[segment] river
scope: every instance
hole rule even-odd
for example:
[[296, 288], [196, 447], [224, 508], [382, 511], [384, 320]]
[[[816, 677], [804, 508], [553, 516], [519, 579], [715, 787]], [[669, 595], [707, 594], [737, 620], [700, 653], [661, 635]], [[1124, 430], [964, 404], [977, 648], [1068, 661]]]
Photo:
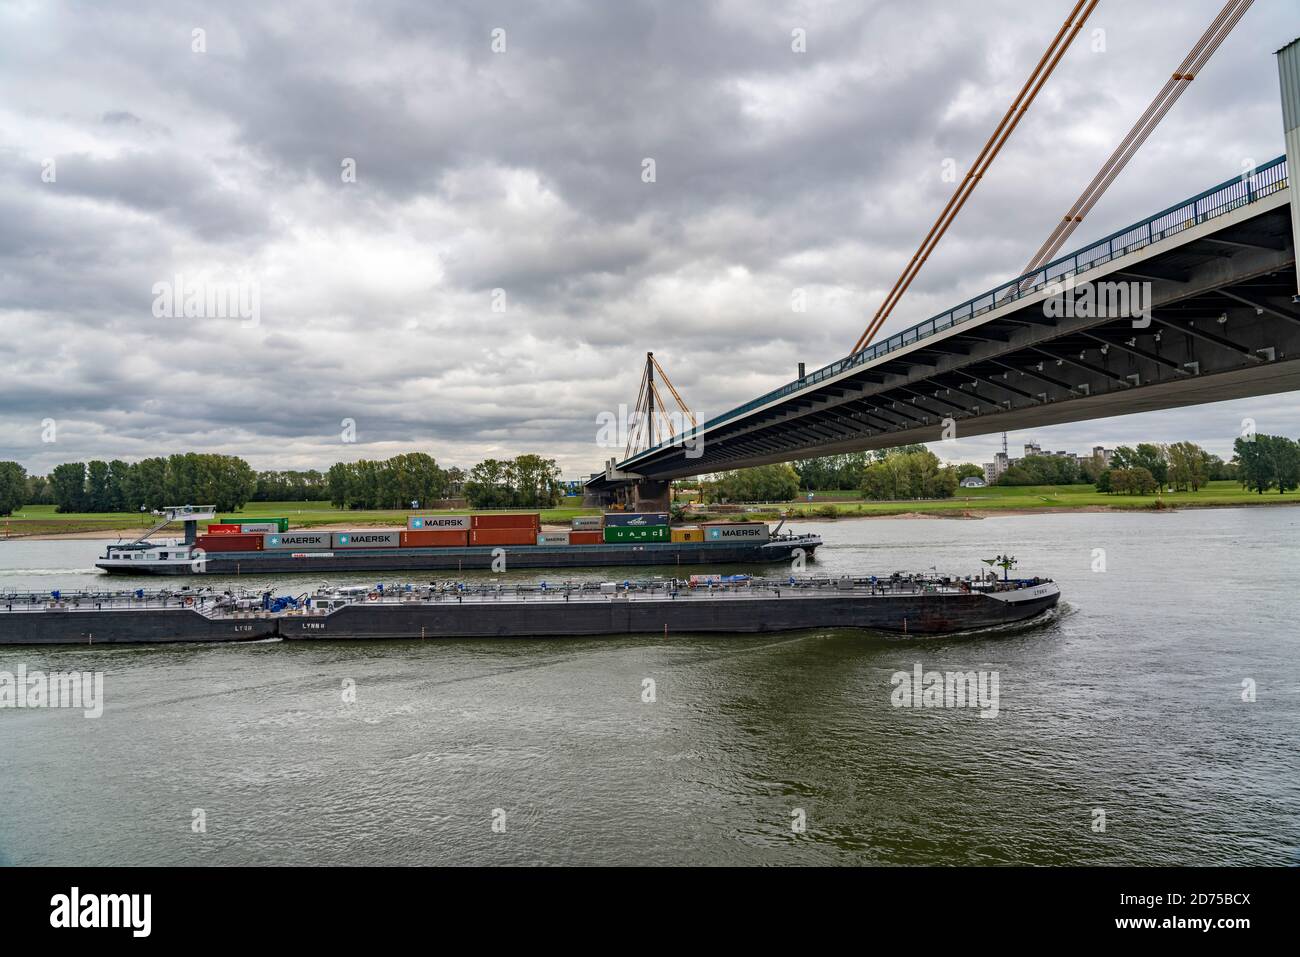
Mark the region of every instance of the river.
[[[1044, 620], [991, 633], [917, 640], [841, 631], [743, 637], [348, 643], [268, 642], [250, 645], [0, 649], [0, 669], [103, 672], [105, 708], [97, 719], [73, 710], [0, 709], [0, 863], [19, 865], [198, 864], [1294, 864], [1300, 861], [1300, 639], [1295, 612], [1300, 551], [1300, 508], [1252, 508], [1150, 513], [1067, 513], [964, 520], [865, 520], [799, 524], [828, 540], [809, 572], [866, 574], [906, 570], [975, 571], [982, 557], [1009, 550], [1025, 575], [1050, 575], [1063, 586], [1062, 606]], [[0, 588], [74, 589], [106, 584], [91, 564], [101, 542], [0, 543]], [[973, 708], [895, 708], [892, 675], [924, 670], [997, 673], [997, 716]], [[277, 581], [280, 592], [318, 581]]]

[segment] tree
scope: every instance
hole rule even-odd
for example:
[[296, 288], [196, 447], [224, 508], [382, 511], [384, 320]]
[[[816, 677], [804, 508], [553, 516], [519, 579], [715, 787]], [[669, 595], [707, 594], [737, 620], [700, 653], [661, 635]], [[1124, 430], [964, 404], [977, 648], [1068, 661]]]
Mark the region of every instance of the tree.
[[959, 484], [957, 469], [951, 466], [943, 466], [935, 454], [921, 447], [913, 447], [911, 451], [896, 450], [872, 463], [865, 469], [861, 488], [865, 497], [875, 500], [948, 498], [954, 494]]
[[464, 492], [472, 508], [508, 507], [513, 504], [513, 490], [510, 484], [510, 470], [507, 462], [494, 459], [488, 459], [479, 463], [472, 468], [464, 485]]
[[1257, 434], [1252, 438], [1237, 438], [1234, 444], [1235, 458], [1238, 469], [1238, 478], [1244, 488], [1252, 489], [1261, 495], [1270, 488], [1276, 486], [1280, 494], [1296, 487], [1300, 482], [1300, 448], [1295, 441], [1286, 437]]
[[1139, 468], [1146, 469], [1160, 486], [1166, 485], [1168, 480], [1168, 466], [1165, 447], [1149, 443], [1139, 443], [1136, 448], [1121, 446], [1115, 449], [1112, 458], [1112, 467], [1125, 470]]
[[780, 463], [718, 473], [705, 490], [705, 500], [711, 502], [784, 502], [793, 500], [800, 491], [800, 476], [793, 466], [787, 463]]
[[1116, 494], [1139, 495], [1145, 495], [1153, 493], [1159, 486], [1156, 480], [1149, 470], [1141, 467], [1113, 469], [1110, 472], [1110, 483], [1113, 490]]
[[961, 463], [956, 466], [956, 474], [959, 482], [964, 479], [970, 477], [985, 478], [985, 472], [983, 467], [972, 463]]
[[0, 465], [0, 515], [9, 515], [25, 504], [28, 493], [28, 484], [25, 470], [19, 463], [12, 461], [2, 461]]
[[97, 460], [93, 460], [87, 465], [86, 494], [88, 510], [94, 512], [106, 512], [112, 510], [110, 500], [108, 487], [109, 467], [107, 463]]
[[51, 488], [57, 511], [61, 513], [80, 512], [86, 511], [86, 467], [84, 463], [77, 462], [60, 464], [54, 468], [50, 475]]
[[1184, 441], [1171, 444], [1166, 449], [1168, 464], [1168, 480], [1176, 491], [1190, 490], [1194, 492], [1207, 482], [1210, 469], [1211, 456], [1206, 450], [1191, 442]]
[[1095, 485], [1096, 491], [1109, 494], [1113, 494], [1112, 479], [1112, 470], [1108, 469], [1100, 473], [1095, 481]]

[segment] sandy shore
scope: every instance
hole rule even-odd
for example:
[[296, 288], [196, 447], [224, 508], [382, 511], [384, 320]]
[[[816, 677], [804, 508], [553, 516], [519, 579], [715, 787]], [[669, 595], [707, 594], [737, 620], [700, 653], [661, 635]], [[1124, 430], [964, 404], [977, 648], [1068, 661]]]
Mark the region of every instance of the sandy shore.
[[[1184, 504], [1163, 509], [1145, 508], [1123, 508], [1100, 505], [1074, 506], [1050, 506], [1020, 509], [957, 509], [941, 512], [904, 512], [889, 514], [847, 514], [832, 518], [816, 516], [800, 516], [788, 518], [787, 524], [814, 522], [818, 523], [852, 521], [927, 520], [978, 520], [987, 518], [1066, 513], [1135, 512], [1145, 514], [1163, 514], [1191, 508], [1213, 508], [1258, 507], [1262, 505], [1291, 505], [1300, 503], [1284, 501], [1273, 503], [1265, 501], [1250, 504], [1238, 503], [1208, 504], [1204, 505]], [[142, 530], [136, 527], [107, 530], [102, 529], [62, 533], [16, 534], [0, 538], [0, 543], [7, 540], [42, 541], [76, 540], [117, 541], [132, 541], [139, 537]], [[343, 531], [357, 529], [397, 529], [401, 526], [379, 524], [331, 523], [310, 526], [307, 531]], [[174, 531], [166, 529], [156, 535], [157, 540], [179, 539], [183, 534], [179, 528]], [[543, 531], [566, 531], [569, 525], [548, 523], [542, 526]], [[771, 525], [777, 520], [768, 520]]]

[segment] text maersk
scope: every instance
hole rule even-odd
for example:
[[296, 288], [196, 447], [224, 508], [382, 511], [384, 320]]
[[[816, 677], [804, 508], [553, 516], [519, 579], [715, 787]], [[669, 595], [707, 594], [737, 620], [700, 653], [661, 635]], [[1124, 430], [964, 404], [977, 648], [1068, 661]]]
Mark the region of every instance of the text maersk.
[[471, 528], [471, 517], [467, 515], [460, 515], [456, 516], [413, 516], [408, 519], [408, 530], [423, 530], [454, 531], [467, 530]]
[[706, 536], [709, 541], [744, 540], [757, 541], [766, 541], [769, 537], [769, 530], [766, 524], [747, 524], [720, 526], [708, 526], [706, 530]]

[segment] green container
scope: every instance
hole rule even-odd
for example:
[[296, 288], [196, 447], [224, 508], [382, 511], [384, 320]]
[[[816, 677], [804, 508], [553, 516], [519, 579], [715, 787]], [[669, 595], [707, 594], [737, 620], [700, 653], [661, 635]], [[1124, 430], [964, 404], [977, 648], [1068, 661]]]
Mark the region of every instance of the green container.
[[655, 542], [670, 542], [670, 527], [666, 525], [654, 526], [631, 527], [627, 526], [607, 527], [603, 530], [605, 543]]
[[272, 517], [250, 516], [236, 517], [232, 516], [219, 519], [219, 524], [232, 524], [236, 525], [249, 524], [276, 523], [279, 532], [283, 533], [289, 530], [289, 519], [281, 517]]

